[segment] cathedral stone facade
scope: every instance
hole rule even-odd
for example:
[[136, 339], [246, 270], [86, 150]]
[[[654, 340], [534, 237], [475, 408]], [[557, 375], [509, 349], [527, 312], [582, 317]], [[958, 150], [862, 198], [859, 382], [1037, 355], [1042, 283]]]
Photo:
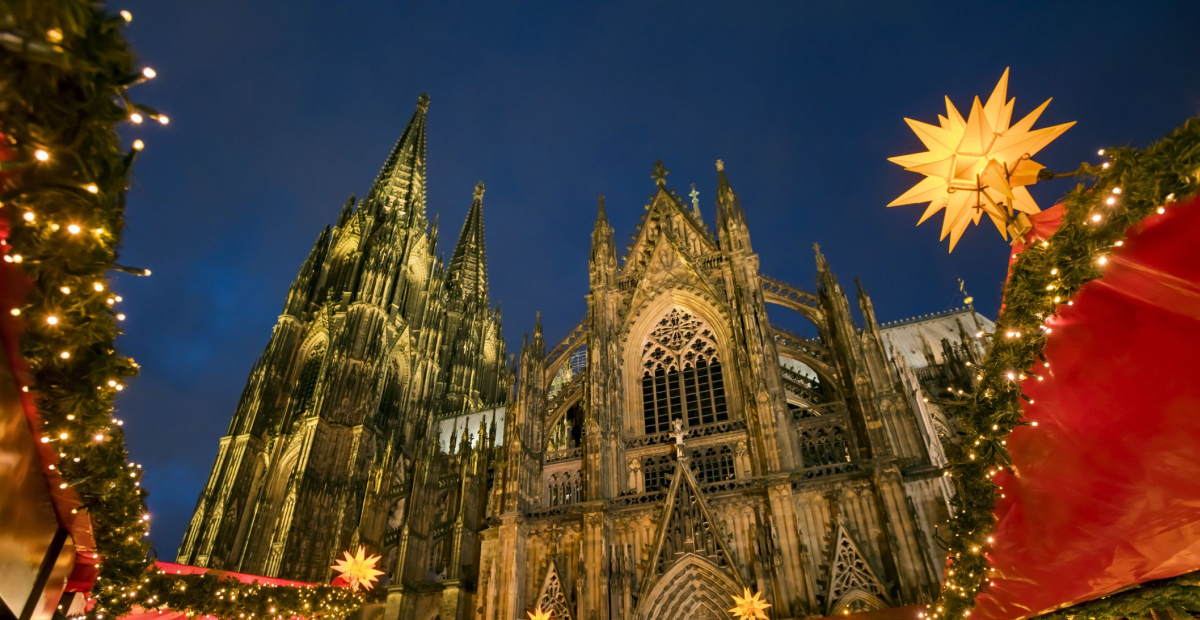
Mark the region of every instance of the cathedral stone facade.
[[[668, 187], [665, 168], [655, 165], [653, 196], [625, 257], [619, 259], [602, 198], [590, 244], [588, 315], [559, 345], [547, 348], [539, 319], [516, 357], [506, 359], [499, 312], [489, 304], [480, 183], [448, 263], [437, 258], [437, 226], [426, 221], [425, 96], [364, 200], [350, 198], [333, 227], [323, 230], [291, 289], [265, 351], [255, 364], [178, 554], [181, 563], [327, 583], [335, 557], [359, 544], [382, 556], [386, 575], [363, 614], [371, 620], [519, 620], [539, 604], [560, 620], [671, 620], [728, 618], [733, 596], [747, 587], [765, 594], [777, 619], [832, 615], [932, 601], [940, 581], [949, 493], [940, 436], [952, 432], [929, 392], [966, 382], [992, 324], [972, 312], [954, 316], [961, 330], [903, 322], [898, 343], [877, 321], [870, 297], [857, 286], [861, 326], [853, 317], [849, 300], [818, 249], [816, 292], [807, 292], [761, 274], [743, 207], [718, 161], [715, 227], [706, 225], [693, 190], [689, 206]], [[768, 321], [767, 303], [813, 323], [812, 339], [790, 332]], [[927, 356], [912, 355], [913, 344], [944, 333]]]

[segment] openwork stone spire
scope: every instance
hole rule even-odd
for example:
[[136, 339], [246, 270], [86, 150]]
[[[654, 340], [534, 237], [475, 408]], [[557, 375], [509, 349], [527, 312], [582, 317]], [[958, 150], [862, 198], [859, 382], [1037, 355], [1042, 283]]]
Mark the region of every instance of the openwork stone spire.
[[426, 152], [426, 119], [429, 102], [428, 94], [422, 94], [418, 100], [417, 107], [406, 129], [397, 142], [372, 186], [364, 203], [375, 214], [394, 214], [400, 218], [425, 214]]
[[486, 305], [488, 298], [482, 205], [484, 185], [481, 181], [475, 187], [473, 199], [457, 244], [451, 258], [448, 273], [448, 282], [451, 292], [465, 301], [472, 301]]

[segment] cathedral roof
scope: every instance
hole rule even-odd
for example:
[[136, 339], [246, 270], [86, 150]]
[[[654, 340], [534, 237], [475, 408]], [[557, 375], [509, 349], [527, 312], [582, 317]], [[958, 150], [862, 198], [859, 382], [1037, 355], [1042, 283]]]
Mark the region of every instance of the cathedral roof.
[[890, 355], [902, 354], [909, 366], [918, 369], [930, 366], [928, 355], [932, 354], [936, 364], [944, 363], [941, 340], [947, 339], [953, 344], [961, 343], [964, 335], [977, 340], [977, 332], [993, 333], [995, 326], [994, 322], [969, 308], [961, 307], [881, 324], [880, 328]]

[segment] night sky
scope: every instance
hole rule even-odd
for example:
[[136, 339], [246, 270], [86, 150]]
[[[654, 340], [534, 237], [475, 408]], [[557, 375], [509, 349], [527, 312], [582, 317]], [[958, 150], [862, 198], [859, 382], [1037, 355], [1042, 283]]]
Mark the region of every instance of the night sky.
[[[811, 244], [818, 242], [845, 286], [861, 275], [882, 322], [945, 309], [961, 303], [956, 280], [963, 277], [981, 312], [996, 316], [1007, 246], [988, 222], [967, 232], [953, 255], [938, 238], [941, 215], [914, 229], [923, 206], [883, 208], [920, 178], [886, 161], [886, 157], [923, 150], [902, 118], [935, 122], [947, 94], [965, 114], [974, 95], [986, 97], [1007, 65], [1018, 118], [1050, 96], [1056, 98], [1037, 125], [1080, 121], [1036, 159], [1054, 170], [1070, 170], [1105, 146], [1148, 143], [1200, 112], [1200, 2], [1000, 2], [878, 3], [856, 2], [586, 3], [578, 2], [451, 3], [206, 0], [202, 2], [131, 1], [111, 7], [134, 12], [128, 38], [159, 78], [135, 90], [139, 100], [170, 114], [170, 126], [144, 126], [133, 132], [148, 144], [134, 171], [122, 263], [153, 269], [151, 279], [124, 277], [118, 284], [129, 319], [119, 346], [142, 365], [142, 374], [118, 402], [134, 460], [144, 464], [157, 551], [172, 560], [251, 366], [268, 340], [290, 283], [319, 232], [352, 193], [362, 197], [412, 113], [419, 93], [430, 93], [428, 160], [430, 217], [441, 214], [441, 251], [451, 252], [477, 180], [486, 182], [485, 221], [492, 297], [503, 304], [505, 334], [513, 350], [542, 309], [548, 342], [555, 343], [584, 316], [588, 252], [598, 193], [604, 193], [619, 248], [625, 247], [654, 187], [649, 175], [657, 158], [671, 170], [667, 184], [683, 196], [695, 182], [705, 219], [714, 223], [715, 160], [724, 159], [731, 183], [741, 198], [764, 273], [812, 290], [815, 278]], [[1032, 188], [1043, 208], [1071, 188], [1072, 180], [1056, 180]]]

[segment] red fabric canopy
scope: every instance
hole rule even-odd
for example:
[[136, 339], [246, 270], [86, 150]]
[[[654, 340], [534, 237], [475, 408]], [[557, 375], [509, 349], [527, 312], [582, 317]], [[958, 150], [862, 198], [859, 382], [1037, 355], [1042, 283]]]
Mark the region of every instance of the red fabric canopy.
[[[1051, 366], [1032, 369], [1045, 379], [1028, 378], [1021, 387], [1034, 402], [1025, 404], [1025, 416], [1039, 426], [1017, 428], [1007, 443], [1016, 474], [1001, 473], [994, 478], [1005, 496], [997, 501], [995, 545], [989, 560], [998, 572], [978, 600], [975, 617], [985, 620], [1008, 620], [1031, 616], [1102, 596], [1132, 584], [1200, 570], [1200, 253], [1200, 199], [1168, 207], [1166, 214], [1146, 218], [1109, 257], [1102, 278], [1086, 284], [1047, 326], [1051, 328], [1044, 353]], [[1048, 236], [1061, 220], [1061, 206], [1034, 217], [1035, 237]]]

